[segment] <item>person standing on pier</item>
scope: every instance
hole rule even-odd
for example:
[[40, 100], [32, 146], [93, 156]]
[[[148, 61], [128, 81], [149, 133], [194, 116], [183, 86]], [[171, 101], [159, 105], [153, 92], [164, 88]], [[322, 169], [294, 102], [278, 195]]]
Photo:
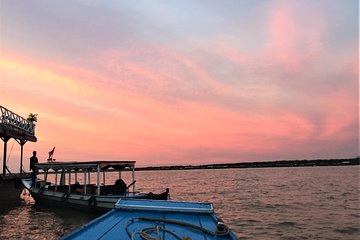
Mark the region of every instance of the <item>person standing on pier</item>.
[[37, 152], [35, 151], [33, 151], [33, 155], [30, 159], [30, 170], [32, 171], [31, 175], [32, 179], [32, 186], [36, 185], [35, 184], [36, 177], [37, 173], [37, 170], [35, 164], [38, 163]]

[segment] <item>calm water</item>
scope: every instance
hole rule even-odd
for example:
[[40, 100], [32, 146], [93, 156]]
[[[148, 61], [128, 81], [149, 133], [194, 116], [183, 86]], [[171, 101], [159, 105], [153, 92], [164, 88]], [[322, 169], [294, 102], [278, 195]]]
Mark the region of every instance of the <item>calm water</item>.
[[[216, 212], [241, 239], [360, 239], [359, 167], [309, 167], [307, 168], [281, 168], [247, 169], [202, 170], [137, 172], [137, 189], [146, 192], [150, 191], [159, 192], [169, 186], [172, 200], [200, 201], [213, 202]], [[97, 216], [61, 209], [38, 207], [23, 203], [18, 206], [8, 210], [0, 216], [0, 239], [56, 239], [66, 233], [84, 224]]]

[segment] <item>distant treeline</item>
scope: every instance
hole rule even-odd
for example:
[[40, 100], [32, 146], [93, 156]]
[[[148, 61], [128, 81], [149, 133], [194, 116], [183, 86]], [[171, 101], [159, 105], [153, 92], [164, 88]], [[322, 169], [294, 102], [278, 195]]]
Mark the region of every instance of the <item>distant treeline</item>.
[[179, 170], [202, 169], [213, 169], [236, 168], [255, 168], [278, 167], [302, 167], [325, 166], [340, 166], [355, 165], [359, 165], [359, 157], [355, 158], [345, 159], [327, 159], [305, 160], [285, 160], [262, 162], [253, 162], [231, 163], [214, 164], [198, 165], [187, 165], [167, 166], [145, 167], [135, 168], [139, 171], [154, 170]]

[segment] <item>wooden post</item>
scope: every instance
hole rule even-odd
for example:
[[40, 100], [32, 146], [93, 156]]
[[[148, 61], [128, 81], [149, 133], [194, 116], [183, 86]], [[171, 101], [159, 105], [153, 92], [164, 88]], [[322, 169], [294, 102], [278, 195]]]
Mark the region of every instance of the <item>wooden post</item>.
[[24, 144], [28, 141], [26, 140], [22, 140], [24, 139], [20, 140], [16, 139], [16, 141], [20, 144], [21, 148], [20, 157], [20, 171], [19, 173], [21, 174], [26, 172], [23, 169], [23, 148]]
[[0, 138], [4, 141], [4, 145], [3, 160], [3, 176], [5, 176], [7, 167], [6, 165], [7, 153], [7, 143], [10, 138], [10, 137], [5, 136]]

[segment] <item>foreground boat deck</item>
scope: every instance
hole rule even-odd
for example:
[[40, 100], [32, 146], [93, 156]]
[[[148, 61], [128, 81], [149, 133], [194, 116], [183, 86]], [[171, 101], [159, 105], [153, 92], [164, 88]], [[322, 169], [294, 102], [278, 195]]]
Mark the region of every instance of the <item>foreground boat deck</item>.
[[131, 200], [120, 200], [116, 205], [114, 209], [77, 230], [69, 235], [65, 236], [63, 239], [144, 239], [141, 235], [150, 239], [162, 239], [171, 240], [180, 239], [215, 240], [237, 239], [234, 233], [221, 223], [213, 211], [212, 204], [208, 203], [175, 202], [171, 201], [132, 200]]

